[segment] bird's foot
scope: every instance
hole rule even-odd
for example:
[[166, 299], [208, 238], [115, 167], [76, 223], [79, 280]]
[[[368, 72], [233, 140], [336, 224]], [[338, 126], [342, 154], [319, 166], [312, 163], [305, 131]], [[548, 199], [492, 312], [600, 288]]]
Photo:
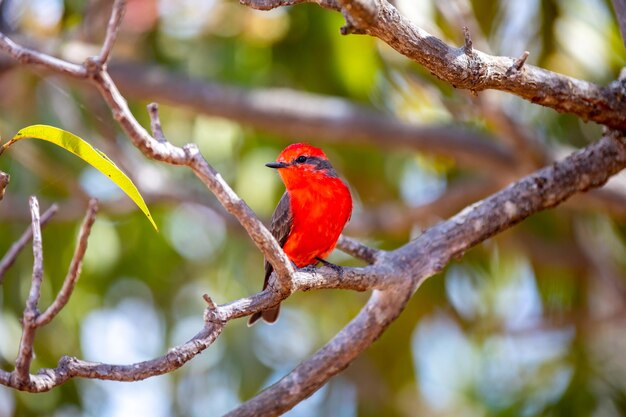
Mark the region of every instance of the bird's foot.
[[315, 265], [308, 265], [299, 269], [302, 271], [308, 273], [314, 273], [316, 269]]
[[343, 277], [343, 268], [340, 266], [332, 263], [320, 258], [315, 258], [325, 266], [327, 266], [334, 270], [339, 276], [340, 281]]

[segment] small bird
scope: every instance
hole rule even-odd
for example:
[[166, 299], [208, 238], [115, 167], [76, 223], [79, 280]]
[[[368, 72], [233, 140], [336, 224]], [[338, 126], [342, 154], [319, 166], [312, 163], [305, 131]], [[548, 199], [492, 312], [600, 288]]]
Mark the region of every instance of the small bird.
[[[349, 188], [338, 176], [324, 152], [318, 148], [304, 143], [296, 143], [288, 146], [281, 152], [275, 162], [267, 163], [267, 167], [277, 169], [286, 189], [271, 218], [270, 230], [289, 258], [299, 268], [316, 264], [320, 262], [327, 263], [324, 259], [332, 252], [345, 225], [351, 217], [352, 207], [352, 200]], [[276, 322], [278, 316], [280, 305], [270, 309], [253, 314], [248, 321], [249, 327], [261, 318], [268, 323]], [[265, 277], [263, 289], [267, 287], [269, 278], [273, 270], [272, 265], [265, 260]]]

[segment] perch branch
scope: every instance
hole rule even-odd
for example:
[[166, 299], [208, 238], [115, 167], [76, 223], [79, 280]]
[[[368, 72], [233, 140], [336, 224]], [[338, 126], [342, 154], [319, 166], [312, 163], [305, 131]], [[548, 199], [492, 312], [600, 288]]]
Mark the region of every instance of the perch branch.
[[402, 311], [409, 298], [424, 281], [442, 270], [450, 260], [461, 255], [467, 250], [497, 233], [513, 226], [536, 212], [553, 207], [575, 193], [598, 187], [605, 183], [610, 176], [626, 167], [626, 140], [622, 135], [611, 134], [558, 162], [523, 178], [519, 181], [489, 197], [470, 206], [448, 220], [440, 223], [426, 231], [416, 239], [396, 250], [385, 253], [380, 262], [382, 271], [386, 271], [389, 277], [395, 277], [395, 283], [380, 291], [375, 291], [366, 305], [352, 322], [309, 359], [303, 362], [281, 380], [226, 415], [230, 417], [262, 416], [277, 416], [287, 411], [321, 387], [328, 379], [342, 370], [376, 339]]

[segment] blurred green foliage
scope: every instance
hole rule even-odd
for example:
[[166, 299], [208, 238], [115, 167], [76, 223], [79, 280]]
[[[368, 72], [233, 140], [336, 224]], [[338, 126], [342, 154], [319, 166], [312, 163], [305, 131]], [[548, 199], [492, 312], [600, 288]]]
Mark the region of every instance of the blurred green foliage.
[[[623, 223], [600, 212], [559, 209], [538, 215], [467, 253], [440, 275], [424, 283], [403, 314], [365, 354], [320, 391], [290, 412], [290, 416], [626, 416], [625, 251]], [[74, 132], [102, 150], [126, 170], [146, 196], [161, 232], [155, 233], [139, 212], [100, 176], [63, 151], [41, 143], [19, 143], [0, 159], [0, 169], [13, 177], [0, 208], [0, 255], [28, 226], [27, 196], [37, 194], [44, 209], [56, 201], [61, 211], [44, 230], [45, 274], [41, 305], [46, 307], [62, 284], [88, 196], [96, 196], [104, 203], [91, 237], [82, 275], [71, 301], [61, 314], [37, 335], [33, 368], [54, 367], [62, 354], [118, 364], [153, 358], [194, 335], [202, 326], [203, 292], [220, 304], [256, 292], [262, 284], [262, 258], [238, 225], [225, 213], [189, 171], [145, 160], [127, 141], [92, 88], [39, 70], [0, 64], [0, 135], [7, 139], [23, 126], [44, 122]], [[309, 4], [262, 13], [226, 0], [131, 0], [114, 54], [116, 61], [149, 63], [208, 81], [248, 88], [279, 87], [343, 97], [416, 124], [445, 123], [464, 125], [490, 132], [493, 128], [464, 91], [457, 91], [371, 37], [340, 35], [341, 15]], [[276, 380], [326, 342], [357, 313], [369, 295], [344, 291], [316, 291], [292, 296], [283, 305], [283, 313], [277, 325], [247, 328], [243, 319], [230, 323], [217, 343], [177, 372], [135, 384], [74, 380], [46, 394], [23, 394], [0, 388], [0, 416], [64, 416], [210, 416], [222, 414]], [[471, 4], [476, 20], [475, 47], [487, 46], [493, 54], [517, 56], [525, 49], [531, 50], [529, 63], [603, 84], [616, 78], [626, 56], [609, 0], [530, 0], [451, 2], [399, 0], [395, 3], [420, 26], [458, 46], [463, 35], [448, 3]], [[267, 220], [284, 189], [275, 174], [262, 166], [296, 138], [274, 136], [230, 121], [161, 105], [161, 118], [168, 139], [177, 144], [193, 141], [255, 211]], [[319, 139], [336, 167], [351, 185], [357, 204], [354, 217], [390, 202], [417, 207], [445, 192], [453, 181], [480, 176], [447, 158], [371, 145], [331, 144]], [[98, 48], [108, 16], [109, 1], [3, 0], [1, 17], [5, 31], [66, 58], [77, 60]], [[600, 127], [497, 93], [497, 101], [548, 146], [581, 146], [599, 137]], [[0, 367], [11, 370], [19, 340], [19, 321], [30, 282], [32, 258], [26, 249], [0, 286]], [[433, 222], [432, 218], [396, 234], [379, 230], [366, 236], [350, 231], [368, 244], [394, 249]], [[146, 100], [129, 102], [135, 115], [147, 127]], [[339, 252], [330, 259], [345, 266], [360, 264]]]

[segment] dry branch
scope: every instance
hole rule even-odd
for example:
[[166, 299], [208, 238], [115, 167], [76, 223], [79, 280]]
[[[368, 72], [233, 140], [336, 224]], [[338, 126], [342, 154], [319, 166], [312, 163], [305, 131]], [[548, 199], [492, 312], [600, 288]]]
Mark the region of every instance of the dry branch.
[[288, 410], [320, 388], [328, 379], [343, 369], [378, 337], [401, 312], [413, 292], [427, 279], [442, 270], [450, 260], [461, 255], [467, 250], [497, 233], [511, 227], [536, 212], [553, 207], [575, 193], [601, 186], [612, 175], [626, 167], [626, 140], [623, 136], [609, 135], [570, 156], [564, 160], [531, 174], [501, 191], [468, 207], [450, 219], [433, 227], [411, 242], [396, 250], [380, 255], [378, 268], [386, 272], [388, 280], [396, 282], [382, 291], [375, 291], [369, 301], [356, 318], [326, 345], [281, 380], [227, 415], [231, 417], [258, 416], [277, 416]]
[[[20, 252], [33, 237], [33, 231], [32, 226], [29, 226], [19, 239], [12, 245], [4, 256], [0, 261], [0, 284], [3, 282], [4, 276], [9, 268], [12, 266]], [[40, 217], [40, 225], [43, 226], [55, 215], [58, 210], [58, 206], [54, 204]]]
[[11, 384], [19, 389], [29, 383], [29, 372], [30, 366], [33, 356], [33, 346], [36, 327], [36, 320], [39, 313], [37, 307], [40, 296], [42, 280], [43, 280], [43, 255], [41, 231], [39, 205], [36, 197], [31, 197], [29, 201], [31, 210], [32, 222], [33, 247], [34, 263], [33, 267], [31, 285], [27, 301], [22, 320], [22, 335], [19, 346], [18, 355], [15, 364], [15, 370], [12, 375]]
[[67, 304], [79, 277], [83, 259], [87, 248], [87, 243], [98, 209], [97, 200], [93, 199], [89, 203], [88, 209], [80, 231], [77, 245], [67, 274], [62, 287], [52, 304], [42, 314], [37, 317], [36, 323], [37, 327], [43, 326], [50, 322], [61, 310]]
[[527, 64], [509, 75], [509, 68], [516, 65], [516, 58], [489, 55], [474, 49], [468, 56], [465, 45], [456, 49], [415, 25], [386, 0], [241, 0], [242, 3], [251, 7], [265, 10], [292, 4], [307, 3], [317, 3], [323, 7], [340, 11], [344, 14], [348, 27], [358, 28], [358, 33], [364, 33], [379, 38], [403, 55], [421, 64], [439, 78], [448, 82], [454, 86], [476, 92], [488, 89], [493, 89], [511, 93], [534, 103], [549, 107], [560, 112], [575, 114], [585, 121], [591, 120], [618, 130], [626, 129], [626, 94], [623, 87], [617, 84], [604, 87], [593, 83], [560, 74]]
[[207, 324], [201, 331], [190, 340], [184, 344], [170, 349], [166, 355], [151, 360], [129, 365], [115, 365], [98, 363], [80, 360], [72, 357], [63, 357], [55, 369], [41, 369], [37, 375], [30, 375], [30, 381], [27, 385], [20, 387], [12, 385], [11, 374], [0, 369], [0, 384], [31, 392], [46, 392], [75, 377], [122, 381], [135, 381], [170, 372], [180, 367], [212, 344], [222, 331], [223, 326], [216, 324]]

